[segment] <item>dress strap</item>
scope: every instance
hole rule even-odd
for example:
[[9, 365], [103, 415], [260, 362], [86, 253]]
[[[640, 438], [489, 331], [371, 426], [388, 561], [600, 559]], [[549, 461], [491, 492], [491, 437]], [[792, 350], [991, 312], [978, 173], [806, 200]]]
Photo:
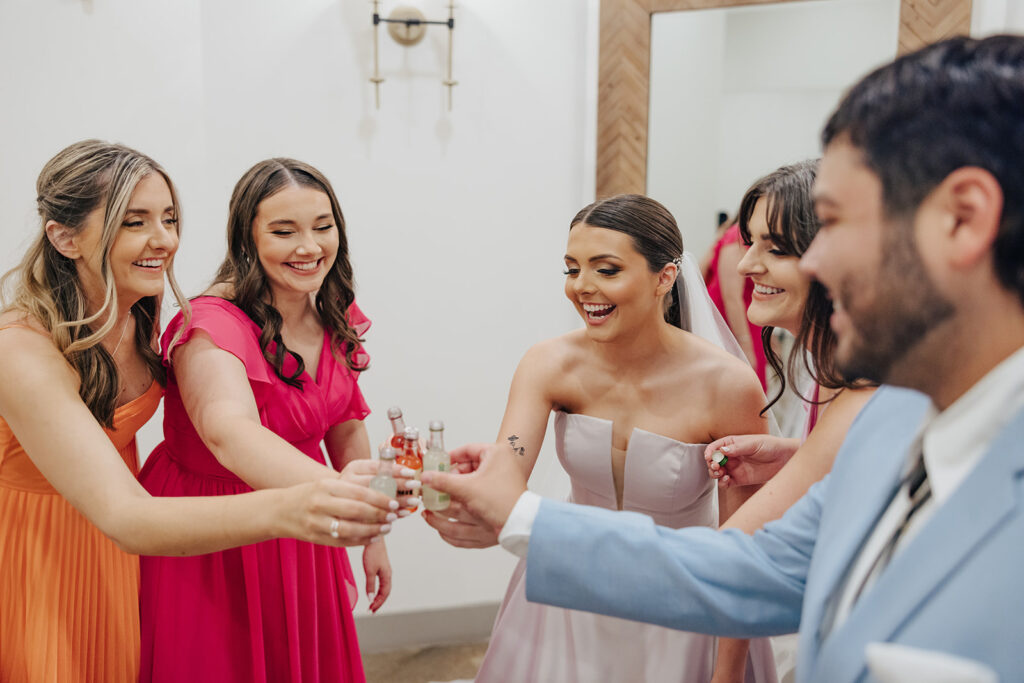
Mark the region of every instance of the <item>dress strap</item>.
[[0, 325], [0, 331], [11, 328], [19, 328], [26, 329], [49, 338], [50, 336], [49, 332], [42, 331], [34, 327], [27, 325], [19, 323], [9, 323], [4, 325]]

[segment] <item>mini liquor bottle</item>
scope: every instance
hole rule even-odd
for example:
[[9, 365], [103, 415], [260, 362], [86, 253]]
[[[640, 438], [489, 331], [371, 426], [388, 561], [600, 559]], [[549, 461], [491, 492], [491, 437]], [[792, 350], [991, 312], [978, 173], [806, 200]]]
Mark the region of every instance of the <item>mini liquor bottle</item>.
[[380, 450], [378, 471], [369, 484], [369, 488], [392, 498], [397, 497], [397, 483], [393, 475], [393, 467], [395, 463], [396, 452], [394, 448], [390, 447], [385, 447]]
[[720, 466], [724, 467], [724, 466], [728, 460], [728, 456], [727, 456], [720, 450], [716, 450], [712, 453], [711, 460]]
[[[415, 478], [418, 478], [423, 469], [423, 456], [419, 441], [419, 430], [410, 426], [403, 431], [403, 450], [396, 455], [396, 463], [402, 466], [415, 471]], [[416, 491], [412, 489], [400, 489], [397, 493], [398, 497], [416, 496]], [[415, 512], [416, 506], [408, 506], [403, 509]]]
[[405, 442], [404, 436], [405, 426], [402, 410], [397, 405], [388, 409], [387, 414], [392, 426], [393, 434], [390, 441], [391, 446], [395, 449], [397, 453], [401, 453]]
[[[427, 450], [423, 458], [423, 470], [445, 472], [450, 470], [450, 458], [444, 448], [443, 437], [444, 425], [442, 421], [436, 420], [429, 423], [430, 436]], [[441, 492], [429, 487], [424, 486], [421, 491], [424, 509], [435, 511], [446, 509], [450, 503], [450, 498], [449, 494]]]

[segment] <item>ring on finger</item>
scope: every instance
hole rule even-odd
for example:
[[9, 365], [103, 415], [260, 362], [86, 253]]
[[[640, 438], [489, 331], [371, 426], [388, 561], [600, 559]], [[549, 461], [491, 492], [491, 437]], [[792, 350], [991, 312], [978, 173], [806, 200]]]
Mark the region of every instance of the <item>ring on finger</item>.
[[339, 532], [340, 520], [337, 518], [332, 518], [330, 525], [330, 529], [329, 533], [333, 538], [338, 539], [340, 535]]

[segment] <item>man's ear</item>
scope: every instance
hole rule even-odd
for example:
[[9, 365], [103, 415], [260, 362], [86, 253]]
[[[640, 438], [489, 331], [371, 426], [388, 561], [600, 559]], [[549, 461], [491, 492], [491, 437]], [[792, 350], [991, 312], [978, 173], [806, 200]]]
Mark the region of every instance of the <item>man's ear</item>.
[[47, 238], [56, 250], [67, 258], [74, 260], [81, 258], [82, 254], [77, 242], [75, 232], [70, 228], [53, 220], [48, 220], [44, 227]]
[[991, 251], [1001, 223], [1004, 197], [1002, 188], [997, 179], [987, 170], [976, 167], [963, 167], [953, 172], [940, 184], [939, 191], [944, 194], [942, 203], [951, 217], [948, 230], [949, 257], [952, 266], [969, 267], [988, 255]]

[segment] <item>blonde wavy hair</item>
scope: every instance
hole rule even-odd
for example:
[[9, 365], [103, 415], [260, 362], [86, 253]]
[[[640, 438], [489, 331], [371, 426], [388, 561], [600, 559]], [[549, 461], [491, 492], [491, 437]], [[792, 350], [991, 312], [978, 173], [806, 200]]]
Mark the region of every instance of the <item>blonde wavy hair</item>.
[[[170, 190], [175, 214], [180, 220], [180, 207], [174, 186], [164, 169], [149, 157], [123, 145], [87, 139], [64, 148], [45, 165], [37, 180], [37, 208], [41, 221], [39, 234], [17, 267], [5, 274], [0, 282], [0, 291], [13, 290], [11, 297], [4, 296], [4, 311], [17, 311], [40, 322], [80, 378], [80, 396], [100, 423], [111, 428], [120, 386], [118, 369], [111, 356], [100, 343], [115, 325], [117, 289], [109, 261], [110, 251], [120, 230], [134, 190], [141, 180], [155, 172], [164, 178]], [[87, 216], [98, 208], [103, 210], [104, 219], [100, 238], [102, 283], [105, 291], [102, 305], [91, 314], [75, 262], [58, 251], [47, 236], [45, 226], [51, 219], [77, 235], [84, 227]], [[165, 372], [158, 352], [160, 320], [160, 297], [146, 297], [135, 303], [131, 311], [136, 323], [134, 342], [155, 380], [165, 384]], [[171, 258], [165, 271], [174, 296], [189, 321], [190, 308], [176, 281]]]

